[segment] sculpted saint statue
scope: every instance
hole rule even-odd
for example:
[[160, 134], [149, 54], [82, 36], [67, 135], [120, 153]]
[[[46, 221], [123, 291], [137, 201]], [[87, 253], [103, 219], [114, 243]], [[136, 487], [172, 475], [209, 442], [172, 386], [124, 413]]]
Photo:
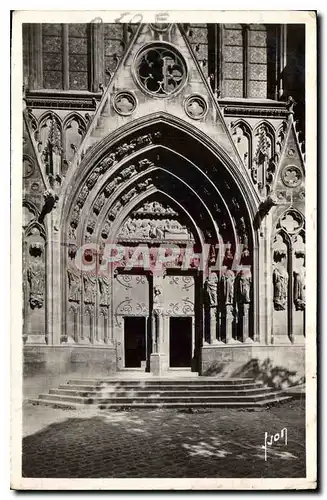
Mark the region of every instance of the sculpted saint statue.
[[95, 289], [96, 279], [95, 277], [88, 274], [83, 275], [84, 293], [84, 302], [87, 303], [94, 303], [95, 301], [96, 290]]
[[32, 262], [29, 267], [27, 271], [27, 278], [30, 285], [30, 305], [32, 309], [39, 308], [43, 307], [44, 286], [45, 282], [43, 262], [39, 258], [39, 262]]
[[102, 276], [98, 276], [98, 283], [100, 295], [100, 305], [105, 305], [105, 306], [109, 305], [109, 280], [107, 276], [101, 275]]
[[281, 266], [276, 266], [273, 272], [273, 280], [274, 294], [273, 298], [274, 306], [275, 310], [286, 310], [287, 300], [288, 274], [288, 273], [284, 266], [280, 265]]
[[231, 305], [233, 304], [234, 296], [234, 286], [235, 276], [232, 270], [228, 269], [222, 277], [223, 288], [225, 305]]
[[67, 269], [68, 281], [69, 291], [68, 300], [74, 302], [79, 302], [80, 298], [81, 289], [80, 282], [80, 277], [72, 272], [70, 269]]
[[302, 267], [298, 270], [294, 271], [294, 302], [296, 310], [304, 310], [305, 308], [305, 267]]
[[245, 269], [240, 271], [239, 280], [239, 298], [240, 302], [244, 304], [248, 304], [251, 302], [250, 295], [252, 278], [251, 276], [251, 272], [249, 269]]
[[217, 306], [218, 296], [218, 279], [216, 275], [211, 273], [210, 277], [206, 278], [204, 285], [205, 294], [205, 298], [208, 305], [211, 307]]

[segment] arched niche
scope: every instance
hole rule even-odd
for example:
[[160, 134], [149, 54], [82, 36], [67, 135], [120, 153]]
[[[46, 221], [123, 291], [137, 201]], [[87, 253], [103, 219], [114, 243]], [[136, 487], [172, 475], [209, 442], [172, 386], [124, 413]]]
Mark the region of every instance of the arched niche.
[[65, 119], [63, 123], [63, 140], [65, 155], [65, 159], [69, 166], [73, 159], [75, 154], [79, 147], [84, 135], [86, 131], [86, 124], [82, 116], [77, 113], [70, 113]]
[[34, 135], [37, 143], [37, 147], [43, 163], [45, 167], [45, 173], [49, 175], [50, 174], [54, 176], [61, 175], [62, 165], [63, 142], [62, 123], [58, 115], [52, 111], [47, 111], [38, 119], [38, 128]]
[[250, 168], [252, 161], [252, 131], [250, 126], [246, 122], [242, 120], [238, 120], [237, 122], [233, 122], [231, 130], [233, 140], [237, 147], [244, 164], [248, 168]]
[[23, 337], [25, 342], [30, 343], [46, 344], [47, 340], [45, 316], [47, 295], [46, 288], [46, 249], [45, 245], [46, 241], [45, 229], [41, 224], [32, 221], [25, 229], [23, 237], [23, 272], [24, 320]]
[[272, 244], [272, 286], [273, 308], [273, 342], [276, 343], [282, 342], [286, 343], [291, 333], [289, 330], [290, 325], [289, 320], [290, 288], [289, 284], [290, 280], [290, 239], [286, 232], [280, 229], [274, 236]]

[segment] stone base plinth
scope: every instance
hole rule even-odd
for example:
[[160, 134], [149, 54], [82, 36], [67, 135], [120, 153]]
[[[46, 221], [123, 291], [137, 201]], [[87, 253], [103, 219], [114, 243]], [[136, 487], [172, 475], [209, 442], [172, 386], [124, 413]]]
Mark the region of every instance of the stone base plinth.
[[261, 345], [254, 343], [253, 344], [215, 345], [205, 345], [202, 347], [201, 360], [201, 375], [209, 376], [230, 377], [248, 377], [255, 378], [277, 388], [284, 388], [304, 381], [305, 371], [305, 346], [299, 344]]
[[81, 377], [90, 378], [111, 376], [116, 373], [116, 349], [112, 346], [80, 346], [68, 344], [58, 346], [38, 345], [25, 345], [23, 350], [24, 368], [24, 380], [23, 385], [24, 393], [24, 397], [36, 396], [45, 391], [47, 392], [50, 387], [65, 383], [71, 378], [77, 378]]
[[166, 372], [167, 372], [168, 367], [167, 360], [167, 356], [163, 354], [156, 353], [152, 353], [150, 356], [150, 371], [153, 375], [158, 376], [162, 375]]

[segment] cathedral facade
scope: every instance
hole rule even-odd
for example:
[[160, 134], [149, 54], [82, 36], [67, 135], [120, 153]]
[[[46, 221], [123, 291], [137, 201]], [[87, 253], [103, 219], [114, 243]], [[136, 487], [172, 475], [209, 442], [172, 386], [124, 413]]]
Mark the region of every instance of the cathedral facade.
[[89, 374], [103, 376], [125, 370], [165, 375], [170, 371], [227, 376], [257, 374], [265, 371], [291, 374], [294, 382], [304, 376], [305, 324], [305, 248], [304, 25], [224, 24], [108, 24], [96, 22], [88, 24], [24, 24], [23, 33], [24, 110], [23, 115], [23, 317], [24, 367], [26, 378], [44, 374]]

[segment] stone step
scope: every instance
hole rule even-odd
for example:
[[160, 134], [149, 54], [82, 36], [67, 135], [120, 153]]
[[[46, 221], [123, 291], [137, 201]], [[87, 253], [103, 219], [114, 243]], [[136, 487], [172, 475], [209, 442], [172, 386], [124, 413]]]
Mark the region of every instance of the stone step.
[[235, 390], [222, 389], [220, 390], [213, 389], [213, 390], [200, 389], [200, 390], [191, 389], [186, 391], [161, 389], [148, 391], [129, 389], [130, 390], [120, 389], [116, 390], [113, 388], [86, 391], [78, 389], [69, 389], [67, 386], [61, 387], [57, 389], [50, 389], [49, 394], [66, 395], [73, 395], [83, 397], [92, 397], [101, 394], [103, 398], [111, 396], [114, 397], [118, 396], [125, 397], [153, 397], [154, 394], [162, 397], [166, 397], [174, 396], [178, 397], [189, 396], [217, 396], [221, 395], [228, 396], [248, 395], [257, 394], [262, 394], [266, 392], [271, 392], [271, 388], [267, 387], [261, 388], [255, 388]]
[[[124, 405], [120, 403], [112, 403], [98, 406], [98, 408], [102, 410], [118, 410], [126, 408], [131, 409], [198, 409], [231, 408], [248, 409], [263, 408], [267, 406], [272, 406], [276, 404], [284, 403], [293, 399], [289, 396], [280, 396], [277, 398], [269, 398], [256, 402], [248, 402], [247, 404], [238, 401], [210, 402], [206, 401], [205, 403], [192, 403], [191, 405], [188, 403], [175, 402], [169, 403], [165, 402], [155, 403], [147, 401], [142, 403], [133, 403], [128, 405]], [[45, 399], [39, 398], [41, 399], [31, 399], [28, 401], [34, 405], [50, 406], [54, 408], [71, 409], [76, 409], [95, 408], [91, 405], [85, 406], [84, 404]]]
[[178, 379], [164, 378], [152, 378], [137, 379], [121, 379], [123, 378], [107, 379], [104, 378], [100, 379], [72, 379], [68, 381], [68, 384], [81, 385], [86, 385], [113, 384], [117, 385], [140, 386], [166, 385], [177, 385], [181, 386], [192, 385], [210, 385], [214, 386], [218, 384], [223, 386], [230, 385], [241, 385], [248, 384], [263, 385], [263, 381], [256, 381], [250, 378], [244, 379], [216, 379], [212, 377], [190, 378], [191, 379], [183, 378]]
[[115, 391], [120, 390], [133, 390], [138, 391], [140, 390], [148, 392], [167, 390], [173, 391], [206, 390], [223, 390], [229, 388], [232, 390], [240, 390], [262, 388], [263, 384], [254, 384], [256, 383], [240, 385], [225, 385], [221, 384], [217, 385], [201, 384], [194, 385], [190, 384], [186, 385], [170, 384], [165, 385], [161, 384], [154, 385], [147, 385], [139, 384], [131, 385], [109, 384], [106, 383], [102, 384], [86, 385], [72, 384], [61, 384], [58, 389], [67, 389], [83, 391], [92, 391], [105, 390], [107, 389]]
[[137, 402], [148, 402], [159, 403], [163, 402], [167, 403], [176, 401], [186, 403], [204, 403], [209, 402], [236, 401], [245, 403], [248, 402], [254, 402], [268, 398], [274, 398], [281, 394], [277, 391], [272, 391], [259, 394], [251, 395], [232, 395], [228, 396], [224, 395], [216, 396], [190, 396], [186, 395], [182, 396], [166, 396], [151, 394], [153, 395], [143, 397], [135, 396], [125, 397], [113, 395], [112, 397], [104, 396], [98, 394], [93, 397], [85, 397], [73, 395], [51, 394], [42, 394], [38, 397], [43, 400], [47, 400], [62, 401], [74, 403], [95, 404], [99, 405], [113, 403], [119, 403], [127, 405]]

